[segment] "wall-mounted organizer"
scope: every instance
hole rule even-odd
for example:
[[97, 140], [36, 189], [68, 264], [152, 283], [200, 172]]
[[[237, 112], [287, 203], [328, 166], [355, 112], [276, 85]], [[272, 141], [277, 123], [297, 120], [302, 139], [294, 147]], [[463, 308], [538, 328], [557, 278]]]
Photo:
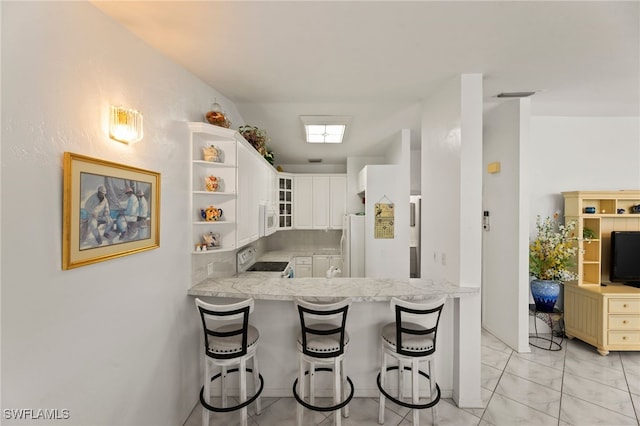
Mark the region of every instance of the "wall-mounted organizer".
[[[190, 250], [192, 254], [204, 254], [225, 251], [232, 251], [236, 249], [236, 230], [237, 168], [236, 131], [200, 122], [192, 122], [188, 124], [189, 131], [191, 160], [190, 165], [190, 219], [191, 223]], [[214, 236], [213, 243], [205, 235]], [[209, 218], [214, 220], [207, 220], [207, 212]], [[214, 208], [207, 211], [210, 207]]]

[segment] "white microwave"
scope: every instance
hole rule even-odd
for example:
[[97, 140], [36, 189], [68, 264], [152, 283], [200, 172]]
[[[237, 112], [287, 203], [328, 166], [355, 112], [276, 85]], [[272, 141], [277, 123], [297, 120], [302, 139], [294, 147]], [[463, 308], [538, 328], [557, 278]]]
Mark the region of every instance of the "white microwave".
[[266, 236], [273, 234], [277, 229], [278, 221], [278, 217], [276, 211], [263, 204], [260, 204], [259, 209], [259, 237]]

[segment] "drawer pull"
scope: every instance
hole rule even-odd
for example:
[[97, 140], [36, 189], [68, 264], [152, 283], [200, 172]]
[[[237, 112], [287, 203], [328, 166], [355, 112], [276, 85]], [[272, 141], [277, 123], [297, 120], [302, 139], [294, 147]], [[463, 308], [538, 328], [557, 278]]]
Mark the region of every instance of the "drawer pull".
[[623, 304], [623, 307], [626, 308], [627, 308], [628, 305], [627, 304]]
[[622, 321], [623, 324], [627, 324], [627, 321], [625, 320]]
[[626, 340], [627, 338], [628, 337], [624, 336], [623, 335], [622, 340]]

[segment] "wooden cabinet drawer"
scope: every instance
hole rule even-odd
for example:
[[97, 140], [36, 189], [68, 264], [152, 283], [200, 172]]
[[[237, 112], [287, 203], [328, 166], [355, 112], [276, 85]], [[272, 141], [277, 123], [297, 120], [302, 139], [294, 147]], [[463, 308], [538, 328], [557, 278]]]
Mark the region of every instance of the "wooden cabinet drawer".
[[640, 330], [636, 331], [608, 331], [608, 345], [640, 345]]
[[640, 314], [640, 299], [630, 299], [614, 298], [610, 298], [608, 304], [608, 313], [631, 313]]
[[608, 318], [609, 319], [608, 328], [610, 330], [636, 330], [640, 331], [640, 315], [609, 315]]
[[297, 256], [299, 257], [295, 257], [295, 264], [298, 265], [312, 265], [313, 261], [313, 258], [310, 256]]

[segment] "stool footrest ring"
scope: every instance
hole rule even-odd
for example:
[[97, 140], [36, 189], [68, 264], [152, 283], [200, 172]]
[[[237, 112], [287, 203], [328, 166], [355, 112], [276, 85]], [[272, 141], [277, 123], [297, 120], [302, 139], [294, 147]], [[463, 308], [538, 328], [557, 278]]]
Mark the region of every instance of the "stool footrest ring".
[[[338, 410], [343, 408], [350, 402], [354, 395], [354, 387], [353, 383], [347, 375], [346, 379], [349, 384], [351, 389], [349, 396], [345, 400], [338, 404], [331, 406], [324, 407], [312, 405], [306, 402], [300, 398], [296, 390], [298, 382], [297, 377], [293, 384], [293, 394], [297, 402], [303, 406], [311, 410], [325, 412]], [[333, 371], [333, 369], [324, 367], [322, 368], [316, 368], [315, 371]], [[305, 371], [305, 375], [309, 375], [309, 371]]]
[[[436, 382], [436, 389], [437, 393], [435, 398], [431, 401], [424, 404], [418, 404], [408, 403], [404, 401], [398, 399], [394, 397], [384, 390], [381, 384], [381, 373], [378, 373], [377, 378], [377, 385], [380, 391], [383, 395], [397, 404], [403, 406], [407, 408], [416, 409], [423, 409], [430, 408], [437, 404], [441, 397], [441, 392], [438, 384]], [[429, 379], [429, 375], [422, 371], [423, 370], [418, 370], [418, 373], [425, 378]], [[393, 366], [386, 369], [387, 372], [393, 370], [398, 370], [398, 366]], [[411, 367], [405, 367], [404, 370], [411, 370]]]
[[[264, 387], [264, 380], [261, 374], [259, 374], [260, 383], [260, 387], [256, 393], [245, 401], [241, 403], [234, 406], [228, 407], [216, 407], [211, 405], [204, 400], [204, 385], [201, 389], [200, 394], [200, 401], [202, 405], [210, 411], [217, 412], [229, 412], [237, 410], [249, 405], [259, 397]], [[222, 373], [218, 373], [211, 378], [211, 382], [220, 377], [221, 377]], [[239, 371], [239, 368], [228, 369], [226, 373], [231, 373]], [[254, 370], [247, 368], [244, 370], [251, 373]]]

